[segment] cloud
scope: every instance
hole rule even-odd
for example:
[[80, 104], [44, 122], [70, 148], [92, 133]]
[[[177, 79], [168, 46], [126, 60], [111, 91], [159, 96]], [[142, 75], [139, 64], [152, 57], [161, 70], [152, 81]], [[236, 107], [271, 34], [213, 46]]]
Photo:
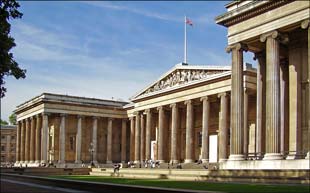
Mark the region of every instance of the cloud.
[[98, 2], [84, 1], [80, 3], [82, 3], [90, 5], [101, 8], [116, 10], [121, 11], [125, 11], [136, 14], [151, 18], [156, 19], [169, 21], [176, 22], [182, 22], [183, 20], [182, 18], [175, 16], [159, 13], [147, 10], [134, 8], [133, 7], [129, 7], [118, 5], [114, 3], [113, 4], [108, 2]]

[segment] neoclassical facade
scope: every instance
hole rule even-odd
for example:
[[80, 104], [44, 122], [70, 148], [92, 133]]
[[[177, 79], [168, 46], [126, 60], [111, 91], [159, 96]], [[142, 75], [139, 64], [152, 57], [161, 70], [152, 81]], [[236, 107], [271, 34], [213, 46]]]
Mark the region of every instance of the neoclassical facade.
[[1, 166], [10, 163], [10, 164], [15, 162], [16, 150], [16, 126], [14, 125], [1, 125], [0, 131], [1, 137]]
[[[44, 93], [17, 107], [16, 112], [18, 121], [16, 163], [35, 165], [39, 163], [51, 162], [60, 167], [85, 163], [106, 164], [131, 161], [138, 163], [146, 159], [153, 159], [165, 163], [180, 163], [191, 164], [197, 160], [202, 160], [204, 164], [217, 163], [220, 169], [309, 169], [310, 145], [310, 66], [309, 41], [310, 37], [309, 22], [310, 3], [306, 1], [241, 1], [227, 3], [227, 12], [217, 17], [215, 22], [228, 28], [228, 44], [226, 51], [232, 55], [232, 66], [218, 66], [178, 64], [154, 82], [133, 96], [129, 103], [118, 101], [104, 100]], [[243, 53], [246, 51], [252, 52], [257, 62], [257, 69], [243, 62]]]

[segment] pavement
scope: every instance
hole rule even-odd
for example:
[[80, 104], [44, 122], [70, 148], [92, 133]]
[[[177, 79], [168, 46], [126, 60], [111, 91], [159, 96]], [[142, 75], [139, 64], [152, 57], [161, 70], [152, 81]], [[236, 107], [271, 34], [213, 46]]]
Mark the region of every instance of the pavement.
[[56, 187], [52, 185], [42, 185], [38, 183], [29, 182], [28, 183], [26, 179], [20, 180], [22, 179], [15, 179], [11, 177], [1, 176], [1, 180], [0, 178], [1, 184], [1, 193], [89, 193], [91, 192], [78, 190], [76, 189], [66, 188]]

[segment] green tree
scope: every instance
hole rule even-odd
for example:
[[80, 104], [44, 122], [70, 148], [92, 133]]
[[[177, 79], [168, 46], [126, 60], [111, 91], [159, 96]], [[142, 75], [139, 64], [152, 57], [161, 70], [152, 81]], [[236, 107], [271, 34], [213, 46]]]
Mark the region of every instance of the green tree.
[[9, 117], [9, 121], [11, 125], [16, 125], [16, 116], [13, 112]]
[[8, 122], [4, 120], [0, 119], [1, 126], [2, 125], [8, 125]]
[[14, 60], [13, 55], [10, 51], [10, 49], [16, 46], [15, 41], [14, 43], [14, 38], [10, 36], [11, 24], [10, 26], [9, 20], [12, 19], [20, 18], [22, 17], [22, 13], [21, 13], [17, 10], [20, 5], [14, 0], [0, 0], [0, 77], [0, 98], [4, 97], [6, 90], [4, 86], [5, 82], [4, 80], [5, 76], [13, 76], [17, 79], [21, 78], [25, 78], [25, 76], [26, 70], [22, 69], [18, 66], [18, 63]]

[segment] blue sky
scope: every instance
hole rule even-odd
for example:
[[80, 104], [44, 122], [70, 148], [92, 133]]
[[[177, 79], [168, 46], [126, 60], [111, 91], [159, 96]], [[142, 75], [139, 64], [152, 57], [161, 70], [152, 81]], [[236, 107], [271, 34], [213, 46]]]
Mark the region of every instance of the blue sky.
[[[32, 2], [22, 1], [20, 10], [24, 15], [22, 19], [12, 21], [12, 27], [11, 34], [15, 39], [17, 46], [12, 50], [15, 58], [22, 68], [27, 69], [26, 80], [16, 80], [10, 77], [5, 79], [8, 92], [1, 102], [2, 119], [6, 120], [16, 106], [44, 92], [108, 99], [121, 99], [125, 101], [175, 65], [183, 61], [184, 15], [188, 16], [194, 23], [194, 27], [188, 27], [188, 63], [199, 65], [230, 65], [230, 55], [224, 51], [227, 44], [227, 29], [214, 23], [214, 18], [226, 11], [224, 5], [229, 1], [181, 2], [123, 2], [94, 1], [88, 2], [80, 1]], [[250, 55], [246, 57], [246, 61], [252, 62]]]

